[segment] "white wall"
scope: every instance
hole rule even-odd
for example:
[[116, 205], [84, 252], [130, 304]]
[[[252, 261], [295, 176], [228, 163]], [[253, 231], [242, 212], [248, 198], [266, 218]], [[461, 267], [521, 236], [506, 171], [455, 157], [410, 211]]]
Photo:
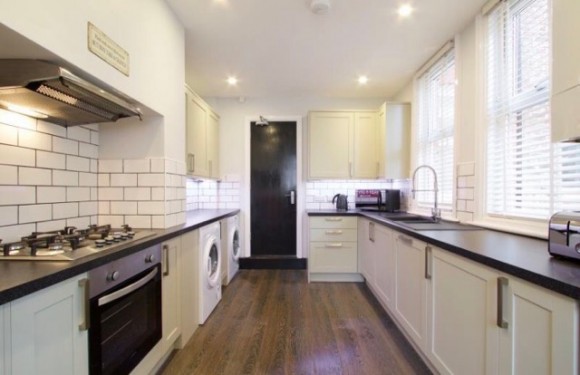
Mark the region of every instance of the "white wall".
[[[101, 130], [101, 156], [109, 158], [126, 157], [163, 156], [181, 161], [186, 153], [183, 138], [185, 115], [183, 94], [184, 74], [184, 30], [165, 2], [156, 0], [127, 0], [123, 1], [107, 0], [55, 0], [49, 1], [27, 0], [0, 0], [0, 22], [60, 57], [93, 77], [110, 85], [147, 106], [159, 115], [145, 118], [143, 123], [126, 126], [125, 133], [131, 133], [124, 141], [141, 147], [124, 147], [118, 144], [108, 144], [116, 134], [117, 127], [104, 126]], [[87, 22], [93, 23], [130, 54], [130, 77], [125, 76], [90, 52], [87, 47]]]

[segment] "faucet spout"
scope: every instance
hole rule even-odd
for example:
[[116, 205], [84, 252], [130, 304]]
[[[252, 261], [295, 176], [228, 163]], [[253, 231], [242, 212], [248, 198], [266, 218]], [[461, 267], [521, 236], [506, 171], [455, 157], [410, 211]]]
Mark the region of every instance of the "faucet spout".
[[[434, 205], [431, 211], [432, 217], [434, 221], [438, 222], [441, 217], [441, 211], [438, 207], [438, 185], [437, 174], [434, 168], [428, 165], [421, 165], [416, 167], [413, 173], [412, 180], [412, 188], [413, 198], [415, 198], [415, 193], [422, 191], [432, 191], [434, 194]], [[425, 168], [431, 171], [434, 177], [433, 182], [433, 188], [428, 190], [420, 190], [416, 189], [416, 177], [418, 170]]]

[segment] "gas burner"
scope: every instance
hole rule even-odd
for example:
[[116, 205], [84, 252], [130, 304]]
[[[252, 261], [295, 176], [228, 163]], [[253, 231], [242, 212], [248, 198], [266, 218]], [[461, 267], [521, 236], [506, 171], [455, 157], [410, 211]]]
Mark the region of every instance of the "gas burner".
[[27, 244], [24, 242], [17, 242], [13, 243], [7, 243], [3, 245], [2, 244], [3, 252], [3, 256], [11, 256], [20, 254], [23, 250], [27, 248]]

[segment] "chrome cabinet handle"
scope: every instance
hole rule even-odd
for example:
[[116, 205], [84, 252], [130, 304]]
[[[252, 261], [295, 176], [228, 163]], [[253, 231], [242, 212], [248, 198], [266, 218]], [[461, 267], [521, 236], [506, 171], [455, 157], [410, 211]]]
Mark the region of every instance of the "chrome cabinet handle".
[[84, 309], [83, 313], [84, 317], [83, 321], [79, 325], [79, 331], [87, 331], [90, 327], [90, 282], [88, 278], [78, 280], [78, 284], [80, 288], [83, 288], [83, 309]]
[[343, 246], [343, 244], [341, 243], [332, 243], [330, 244], [325, 244], [325, 248], [342, 248]]
[[158, 268], [156, 266], [149, 274], [136, 282], [130, 285], [110, 294], [104, 296], [98, 299], [98, 306], [102, 306], [112, 302], [121, 298], [131, 293], [140, 288], [151, 280], [156, 276], [158, 272]]
[[431, 280], [432, 276], [432, 249], [430, 246], [426, 246], [425, 249], [425, 279]]
[[375, 242], [375, 224], [373, 222], [369, 222], [369, 241], [374, 242]]
[[334, 222], [338, 222], [342, 221], [342, 218], [338, 217], [339, 218], [333, 217], [335, 218], [325, 218], [325, 221]]
[[505, 289], [509, 284], [509, 280], [505, 277], [498, 277], [497, 282], [497, 326], [506, 330], [509, 326], [508, 321], [504, 319], [504, 293]]
[[339, 235], [343, 233], [343, 231], [341, 230], [326, 230], [325, 233], [329, 235]]
[[164, 259], [163, 264], [164, 268], [163, 275], [164, 277], [169, 275], [170, 271], [169, 267], [169, 249], [167, 245], [163, 245], [163, 249], [162, 247]]
[[406, 243], [408, 245], [412, 245], [412, 241], [414, 241], [410, 238], [406, 237], [402, 235], [399, 235], [398, 237], [400, 241]]

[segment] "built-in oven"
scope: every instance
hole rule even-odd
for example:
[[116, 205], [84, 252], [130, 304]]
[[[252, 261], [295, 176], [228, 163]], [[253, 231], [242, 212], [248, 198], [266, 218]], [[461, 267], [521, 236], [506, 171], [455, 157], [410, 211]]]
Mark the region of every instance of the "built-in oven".
[[89, 271], [89, 301], [90, 306], [89, 351], [90, 374], [128, 374], [147, 354], [161, 338], [162, 332], [161, 299], [161, 244], [137, 252]]

